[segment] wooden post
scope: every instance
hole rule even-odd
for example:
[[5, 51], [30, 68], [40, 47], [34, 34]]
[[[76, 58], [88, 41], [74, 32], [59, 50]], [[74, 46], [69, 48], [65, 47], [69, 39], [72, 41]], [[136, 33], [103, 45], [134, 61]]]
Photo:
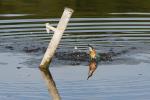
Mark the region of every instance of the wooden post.
[[42, 69], [47, 69], [49, 66], [49, 64], [56, 50], [56, 48], [57, 48], [60, 41], [62, 37], [63, 33], [66, 28], [68, 22], [73, 12], [73, 10], [69, 8], [65, 8], [62, 16], [58, 24], [57, 28], [55, 28], [51, 26], [47, 23], [46, 24], [46, 28], [48, 32], [48, 29], [54, 31], [54, 34], [51, 40], [44, 56], [41, 62], [40, 67]]
[[50, 42], [46, 51], [42, 60], [39, 68], [40, 68], [42, 75], [48, 87], [48, 90], [51, 95], [53, 100], [61, 100], [61, 98], [59, 94], [55, 83], [51, 74], [49, 70], [49, 65], [51, 62], [51, 60], [61, 39], [64, 32], [67, 26], [67, 24], [73, 12], [73, 10], [69, 8], [65, 8], [62, 16], [58, 24], [57, 28], [55, 28], [48, 23], [46, 23], [46, 29], [48, 33], [50, 30], [54, 31], [54, 34]]

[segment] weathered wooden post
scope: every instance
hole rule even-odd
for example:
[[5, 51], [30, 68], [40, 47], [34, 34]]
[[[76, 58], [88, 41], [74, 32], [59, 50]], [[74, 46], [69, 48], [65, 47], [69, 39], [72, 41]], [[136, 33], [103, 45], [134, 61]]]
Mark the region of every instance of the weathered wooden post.
[[49, 70], [49, 65], [51, 62], [53, 56], [55, 52], [57, 47], [58, 47], [59, 43], [66, 28], [70, 18], [73, 12], [73, 10], [69, 8], [65, 8], [62, 16], [57, 26], [57, 28], [55, 28], [48, 23], [46, 23], [46, 29], [48, 33], [50, 30], [54, 31], [54, 34], [50, 42], [46, 51], [42, 60], [39, 68], [40, 68], [42, 75], [48, 87], [49, 92], [52, 96], [53, 100], [59, 100], [61, 99], [57, 89], [55, 83], [51, 74]]
[[54, 31], [54, 34], [49, 44], [45, 54], [40, 65], [40, 68], [43, 69], [48, 68], [50, 62], [56, 50], [56, 48], [57, 48], [60, 41], [62, 37], [63, 33], [66, 28], [68, 22], [73, 12], [73, 10], [69, 8], [65, 8], [65, 9], [61, 18], [58, 24], [57, 28], [55, 28], [51, 26], [49, 25], [51, 24], [46, 23], [46, 29], [49, 30], [47, 29]]

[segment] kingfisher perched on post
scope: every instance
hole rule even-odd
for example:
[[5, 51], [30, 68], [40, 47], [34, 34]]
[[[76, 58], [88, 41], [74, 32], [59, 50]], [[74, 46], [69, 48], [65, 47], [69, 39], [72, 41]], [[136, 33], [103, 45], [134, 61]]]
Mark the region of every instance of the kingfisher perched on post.
[[89, 69], [88, 76], [87, 80], [92, 76], [97, 67], [97, 63], [98, 64], [96, 51], [92, 46], [88, 44], [89, 50]]

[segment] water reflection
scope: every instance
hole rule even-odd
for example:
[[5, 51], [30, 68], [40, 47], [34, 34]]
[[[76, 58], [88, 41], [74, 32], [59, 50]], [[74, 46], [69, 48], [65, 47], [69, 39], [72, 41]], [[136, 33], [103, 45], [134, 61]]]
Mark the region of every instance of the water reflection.
[[92, 59], [94, 60], [89, 61], [89, 69], [87, 81], [91, 76], [92, 78], [92, 76], [96, 69], [98, 65], [96, 61], [96, 59]]
[[[60, 15], [62, 9], [66, 6], [73, 8], [76, 12], [77, 13], [73, 15], [76, 17], [93, 17], [91, 16], [97, 17], [101, 16], [106, 17], [108, 17], [108, 13], [119, 13], [134, 12], [139, 13], [137, 12], [144, 13], [148, 13], [150, 8], [149, 3], [150, 5], [150, 1], [148, 1], [148, 0], [144, 2], [140, 0], [133, 1], [129, 0], [117, 1], [119, 0], [107, 0], [103, 1], [97, 0], [68, 0], [64, 1], [58, 0], [52, 1], [54, 0], [47, 0], [43, 1], [39, 0], [36, 0], [36, 3], [34, 0], [26, 1], [22, 0], [18, 1], [14, 0], [10, 1], [1, 0], [0, 5], [0, 13], [3, 14], [10, 14], [10, 8], [11, 10], [11, 14], [23, 14], [21, 13], [28, 14], [35, 14], [33, 15], [28, 16], [33, 18], [44, 17], [55, 17]], [[114, 16], [133, 16], [131, 15], [126, 15], [123, 14], [119, 15], [111, 15]], [[137, 16], [143, 16], [141, 14]], [[25, 16], [22, 16], [23, 19]], [[18, 17], [22, 17], [20, 16], [18, 16]]]
[[[64, 49], [68, 50], [72, 50], [75, 46], [78, 46], [80, 50], [87, 50], [86, 48], [87, 44], [92, 44], [96, 48], [102, 52], [103, 52], [110, 49], [110, 47], [114, 48], [115, 49], [114, 47], [121, 47], [125, 48], [132, 47], [136, 47], [140, 46], [141, 43], [147, 43], [148, 45], [150, 38], [149, 39], [150, 26], [149, 28], [150, 22], [150, 18], [139, 18], [135, 17], [133, 18], [71, 18], [71, 20], [63, 36], [63, 38], [59, 46], [60, 51]], [[46, 45], [49, 41], [49, 39], [51, 39], [53, 33], [48, 34], [46, 33], [44, 23], [48, 21], [52, 22], [52, 25], [55, 26], [58, 22], [59, 18], [54, 18], [50, 19], [17, 19], [1, 20], [0, 23], [0, 38], [2, 42], [2, 43], [13, 44], [14, 48], [17, 43], [20, 46], [22, 45], [23, 47], [19, 47], [15, 49], [21, 50], [20, 49], [28, 46], [28, 42], [34, 41], [34, 44], [31, 44], [37, 46], [35, 45], [41, 44]]]
[[61, 99], [56, 86], [55, 81], [54, 81], [52, 76], [49, 70], [50, 69], [42, 70], [44, 69], [40, 69], [42, 75], [44, 80], [47, 85], [49, 93], [52, 97], [52, 100], [61, 100]]
[[48, 68], [47, 70], [40, 69], [41, 72], [44, 80], [47, 85], [48, 89], [49, 92], [53, 99], [54, 100], [60, 100], [61, 99], [56, 86], [55, 81], [54, 81], [52, 76]]
[[[55, 18], [61, 15], [62, 9], [66, 6], [73, 8], [76, 12], [71, 20], [59, 46], [57, 52], [72, 52], [75, 46], [82, 52], [87, 52], [87, 44], [93, 45], [96, 49], [98, 53], [108, 53], [110, 49], [112, 49], [119, 54], [121, 50], [123, 55], [114, 57], [112, 62], [101, 62], [99, 67], [96, 71], [96, 75], [92, 76], [91, 81], [84, 81], [87, 77], [87, 63], [81, 64], [81, 66], [71, 66], [70, 61], [66, 62], [62, 60], [54, 59], [52, 66], [52, 72], [56, 79], [57, 84], [63, 99], [68, 100], [92, 99], [97, 100], [102, 99], [106, 100], [111, 99], [117, 99], [121, 100], [134, 99], [138, 100], [145, 99], [149, 99], [150, 88], [149, 73], [149, 63], [150, 54], [149, 56], [150, 44], [150, 16], [149, 12], [150, 6], [150, 1], [132, 0], [103, 0], [105, 1], [97, 0], [68, 0], [64, 1], [60, 0], [22, 0], [0, 0], [0, 52], [23, 52], [33, 50], [38, 50], [35, 53], [31, 52], [26, 54], [34, 56], [22, 64], [28, 65], [18, 70], [17, 65], [20, 67], [20, 58], [14, 58], [14, 55], [3, 55], [1, 60], [6, 60], [0, 62], [1, 67], [0, 98], [1, 100], [18, 100], [27, 99], [38, 100], [42, 99], [48, 100], [49, 98], [46, 89], [43, 85], [42, 79], [39, 79], [40, 76], [35, 68], [41, 59], [41, 56], [53, 34], [47, 34], [45, 30], [45, 23], [50, 21], [53, 26], [57, 25], [59, 18]], [[66, 66], [56, 67], [56, 65], [64, 64]], [[6, 76], [6, 72], [12, 73], [13, 70], [14, 75], [8, 74]], [[13, 64], [16, 68], [11, 68]], [[14, 62], [14, 60], [17, 60], [17, 64]], [[6, 69], [4, 66], [10, 67]], [[7, 60], [3, 58], [8, 57]], [[131, 48], [137, 48], [135, 49], [129, 49]], [[9, 61], [8, 58], [12, 58]]]
[[0, 14], [0, 17], [17, 17], [24, 16], [28, 16], [32, 14]]

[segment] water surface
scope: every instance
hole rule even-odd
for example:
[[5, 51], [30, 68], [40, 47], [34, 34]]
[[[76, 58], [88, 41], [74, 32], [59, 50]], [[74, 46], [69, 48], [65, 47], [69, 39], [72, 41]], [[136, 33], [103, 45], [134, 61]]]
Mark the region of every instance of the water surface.
[[[113, 57], [113, 62], [106, 61], [100, 63], [93, 77], [87, 81], [88, 63], [87, 61], [79, 65], [70, 65], [70, 61], [66, 61], [54, 59], [51, 65], [51, 70], [63, 100], [150, 100], [150, 76], [149, 72], [150, 54], [149, 52], [150, 48], [150, 1], [133, 0], [135, 1], [125, 0], [120, 1], [116, 0], [107, 0], [103, 1], [97, 0], [68, 0], [64, 1], [60, 0], [43, 0], [45, 1], [37, 0], [32, 0], [28, 1], [20, 0], [21, 1], [13, 0], [1, 0], [0, 3], [0, 71], [0, 99], [5, 100], [49, 100], [51, 99], [39, 71], [38, 66], [42, 57], [44, 52], [39, 50], [39, 51], [32, 53], [28, 53], [24, 52], [26, 48], [46, 48], [54, 32], [47, 34], [45, 30], [45, 23], [49, 22], [52, 25], [56, 27], [63, 11], [66, 6], [73, 8], [75, 11], [71, 19], [56, 52], [73, 52], [76, 45], [78, 51], [84, 52], [88, 52], [87, 44], [93, 45], [99, 53], [106, 53], [112, 50], [116, 52], [124, 50], [128, 50], [128, 51], [116, 57]], [[134, 48], [136, 49], [129, 49]]]

